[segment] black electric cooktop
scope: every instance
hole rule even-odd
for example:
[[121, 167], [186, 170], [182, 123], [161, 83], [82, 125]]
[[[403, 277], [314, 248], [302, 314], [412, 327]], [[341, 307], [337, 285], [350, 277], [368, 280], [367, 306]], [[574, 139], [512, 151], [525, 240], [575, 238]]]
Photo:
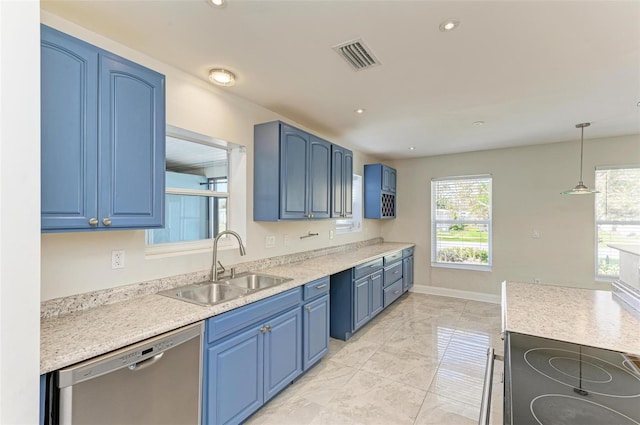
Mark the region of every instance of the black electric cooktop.
[[640, 425], [640, 373], [636, 364], [637, 358], [623, 353], [525, 335], [512, 333], [508, 335], [510, 348], [505, 373], [505, 423], [515, 425]]

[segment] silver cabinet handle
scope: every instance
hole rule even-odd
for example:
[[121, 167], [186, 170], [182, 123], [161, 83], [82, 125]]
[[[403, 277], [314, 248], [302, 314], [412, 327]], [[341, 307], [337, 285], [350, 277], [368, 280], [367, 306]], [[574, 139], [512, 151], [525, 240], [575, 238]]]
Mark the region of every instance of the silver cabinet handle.
[[395, 292], [394, 290], [394, 294], [399, 294], [400, 292], [400, 290], [396, 290]]
[[396, 272], [395, 270], [393, 274], [397, 274], [401, 272], [398, 270], [396, 270]]
[[102, 221], [105, 226], [110, 226], [112, 224], [112, 220], [109, 218], [104, 218]]
[[98, 219], [93, 217], [89, 219], [88, 223], [93, 226], [96, 226], [98, 223]]
[[265, 334], [267, 332], [267, 328], [268, 327], [264, 326], [260, 328], [260, 332], [263, 334]]
[[322, 284], [315, 287], [317, 289], [321, 289], [327, 286], [327, 284]]
[[307, 312], [311, 312], [312, 310], [311, 306], [306, 306], [305, 308]]
[[266, 325], [266, 329], [267, 331], [271, 331], [272, 330], [272, 326], [270, 325]]
[[382, 276], [380, 275], [375, 275], [377, 276], [372, 276], [372, 280], [375, 280], [380, 278]]
[[491, 346], [487, 351], [487, 357], [482, 397], [481, 402], [480, 416], [479, 417], [478, 425], [488, 425], [490, 422], [491, 394], [492, 390], [493, 372], [495, 359], [494, 350]]

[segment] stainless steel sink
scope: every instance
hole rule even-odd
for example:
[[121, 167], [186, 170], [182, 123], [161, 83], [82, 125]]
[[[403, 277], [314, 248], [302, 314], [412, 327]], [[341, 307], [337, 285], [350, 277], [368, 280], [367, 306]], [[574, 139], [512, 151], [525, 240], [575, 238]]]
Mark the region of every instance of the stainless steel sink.
[[253, 292], [258, 290], [267, 288], [278, 285], [291, 280], [290, 278], [279, 277], [262, 274], [252, 273], [244, 274], [231, 279], [232, 278], [222, 281], [226, 284], [237, 286]]
[[281, 284], [293, 279], [254, 273], [249, 273], [217, 282], [201, 282], [159, 292], [158, 294], [176, 299], [185, 301], [204, 306], [210, 306], [246, 295], [254, 292]]

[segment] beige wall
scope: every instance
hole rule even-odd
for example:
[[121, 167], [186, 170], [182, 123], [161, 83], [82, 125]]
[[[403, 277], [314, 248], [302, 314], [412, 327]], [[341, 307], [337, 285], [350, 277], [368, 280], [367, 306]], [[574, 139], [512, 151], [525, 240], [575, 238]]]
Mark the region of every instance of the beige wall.
[[[579, 141], [560, 143], [395, 161], [391, 164], [398, 169], [398, 219], [383, 223], [383, 237], [387, 239], [416, 242], [415, 284], [448, 289], [499, 295], [501, 281], [509, 280], [533, 282], [536, 277], [543, 283], [557, 283], [588, 288], [607, 287], [594, 279], [594, 196], [566, 196], [559, 193], [576, 185], [579, 177]], [[459, 270], [430, 267], [430, 228], [430, 182], [432, 178], [475, 174], [493, 174], [493, 267], [491, 272]], [[640, 163], [640, 135], [586, 141], [584, 155], [584, 183], [593, 188], [595, 165]], [[540, 239], [534, 239], [531, 235], [533, 229], [540, 231]]]
[[[67, 21], [43, 11], [41, 18], [43, 23], [166, 74], [167, 100], [167, 124], [246, 146], [247, 180], [246, 213], [246, 232], [247, 256], [240, 258], [236, 250], [223, 251], [219, 257], [224, 264], [228, 264], [346, 243], [380, 236], [380, 222], [367, 219], [361, 232], [329, 238], [329, 231], [335, 227], [335, 220], [289, 223], [261, 223], [252, 221], [253, 198], [252, 194], [253, 176], [253, 124], [279, 119], [291, 121], [257, 105], [231, 95], [225, 91]], [[41, 299], [44, 300], [206, 269], [211, 266], [211, 253], [205, 253], [149, 259], [145, 258], [144, 231], [114, 231], [97, 233], [63, 233], [42, 235], [42, 264]], [[125, 269], [111, 270], [111, 250], [125, 250]], [[364, 162], [377, 162], [373, 158], [354, 152], [354, 172], [362, 174]], [[276, 247], [266, 249], [264, 238], [268, 235], [276, 236]], [[317, 238], [298, 239], [309, 231], [320, 233]], [[349, 147], [334, 138], [332, 142]], [[284, 234], [290, 242], [285, 247]]]

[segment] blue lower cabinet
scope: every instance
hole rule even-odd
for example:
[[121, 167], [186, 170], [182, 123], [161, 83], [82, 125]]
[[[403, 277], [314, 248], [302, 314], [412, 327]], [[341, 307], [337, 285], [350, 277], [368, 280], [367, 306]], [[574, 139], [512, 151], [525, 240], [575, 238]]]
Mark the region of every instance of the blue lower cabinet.
[[370, 317], [372, 318], [380, 312], [382, 311], [385, 306], [383, 303], [383, 278], [381, 273], [377, 273], [372, 275], [370, 279], [371, 281], [370, 285], [371, 297], [371, 310]]
[[403, 258], [403, 292], [408, 291], [414, 284], [414, 259], [413, 255]]
[[203, 424], [226, 424], [239, 423], [263, 405], [263, 379], [264, 373], [263, 352], [264, 348], [263, 335], [260, 330], [261, 326], [256, 326], [208, 349], [206, 353], [207, 359], [205, 381], [205, 397], [203, 409]]
[[364, 278], [354, 282], [354, 302], [353, 306], [354, 310], [354, 318], [353, 329], [354, 331], [358, 329], [370, 320], [371, 316], [370, 301], [371, 286], [369, 277]]
[[266, 328], [264, 346], [264, 401], [266, 402], [288, 385], [302, 372], [302, 315], [300, 309], [297, 308], [268, 321]]
[[205, 368], [203, 374], [203, 395], [202, 418], [203, 424], [237, 424], [242, 422], [302, 373], [302, 311], [300, 307], [302, 299], [302, 288], [297, 288], [208, 319], [206, 323]]
[[309, 302], [304, 305], [302, 310], [303, 316], [303, 370], [306, 370], [317, 362], [327, 353], [329, 348], [330, 306], [329, 294], [327, 294], [313, 301]]

